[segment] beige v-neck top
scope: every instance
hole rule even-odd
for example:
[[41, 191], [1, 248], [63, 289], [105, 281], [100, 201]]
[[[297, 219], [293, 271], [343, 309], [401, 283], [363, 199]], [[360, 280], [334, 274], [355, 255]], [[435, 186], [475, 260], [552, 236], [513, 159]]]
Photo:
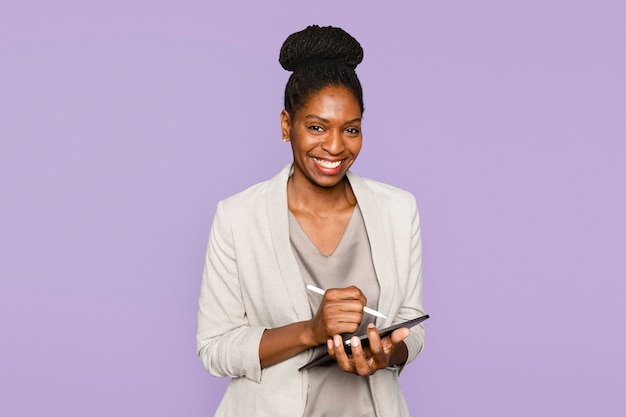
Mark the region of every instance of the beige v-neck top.
[[[310, 284], [323, 289], [336, 288], [354, 285], [361, 289], [367, 298], [367, 306], [377, 310], [379, 294], [379, 286], [373, 264], [369, 241], [361, 212], [357, 204], [338, 245], [328, 257], [322, 254], [306, 234], [293, 214], [289, 211], [289, 226], [291, 245], [303, 277], [303, 285]], [[319, 366], [309, 369], [309, 385], [304, 417], [341, 416], [348, 417], [374, 417], [375, 413], [367, 378], [343, 372], [334, 361], [327, 366]], [[308, 291], [308, 298], [312, 313], [316, 314], [323, 296]], [[365, 314], [356, 334], [364, 334], [369, 323], [375, 321], [373, 316]], [[328, 349], [324, 345], [315, 348], [314, 358]]]

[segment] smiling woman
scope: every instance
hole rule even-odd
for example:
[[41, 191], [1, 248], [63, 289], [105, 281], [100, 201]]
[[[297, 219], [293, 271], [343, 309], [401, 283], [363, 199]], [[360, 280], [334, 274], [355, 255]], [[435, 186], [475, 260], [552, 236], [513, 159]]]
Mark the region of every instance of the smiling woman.
[[[358, 102], [347, 88], [330, 86], [323, 89], [308, 100], [307, 104], [297, 111], [293, 117], [285, 109], [281, 114], [282, 130], [283, 138], [287, 141], [291, 141], [294, 160], [294, 172], [290, 179], [290, 183], [297, 183], [296, 189], [312, 186], [327, 187], [333, 187], [337, 185], [343, 180], [348, 169], [355, 161], [360, 151], [362, 142], [361, 125], [361, 112]], [[343, 186], [347, 187], [344, 181]]]
[[[326, 416], [340, 414], [344, 416], [408, 416], [408, 410], [397, 381], [401, 369], [421, 352], [424, 338], [423, 325], [398, 329], [381, 339], [377, 329], [422, 316], [421, 244], [419, 219], [413, 196], [404, 190], [359, 177], [350, 171], [362, 147], [362, 88], [355, 71], [364, 54], [359, 42], [340, 28], [311, 26], [288, 37], [280, 52], [282, 67], [293, 72], [285, 88], [285, 109], [280, 113], [283, 140], [291, 144], [294, 159], [277, 176], [225, 200], [218, 205], [209, 240], [199, 302], [198, 327], [198, 355], [209, 372], [217, 376], [230, 376], [232, 380], [216, 415]], [[319, 354], [329, 354], [335, 361], [327, 365], [298, 370]], [[364, 307], [381, 311], [387, 318], [364, 314]], [[322, 295], [307, 292], [306, 285], [327, 289]], [[346, 354], [342, 340], [351, 338], [351, 355]], [[367, 335], [369, 347], [361, 346], [357, 335]], [[343, 407], [345, 399], [350, 398], [350, 408]]]

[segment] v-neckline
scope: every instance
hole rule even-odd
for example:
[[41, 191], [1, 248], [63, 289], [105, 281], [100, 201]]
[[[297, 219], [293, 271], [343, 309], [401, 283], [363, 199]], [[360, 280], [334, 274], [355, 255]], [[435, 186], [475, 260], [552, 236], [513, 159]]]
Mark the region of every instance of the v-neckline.
[[306, 238], [307, 244], [310, 244], [321, 257], [328, 258], [332, 257], [339, 251], [337, 250], [341, 247], [348, 230], [351, 226], [354, 221], [356, 210], [358, 210], [358, 203], [353, 208], [353, 209], [348, 220], [339, 240], [336, 245], [331, 252], [327, 255], [321, 251], [317, 245], [313, 241], [306, 232], [298, 220], [294, 213], [289, 210], [289, 216], [292, 217], [300, 231]]

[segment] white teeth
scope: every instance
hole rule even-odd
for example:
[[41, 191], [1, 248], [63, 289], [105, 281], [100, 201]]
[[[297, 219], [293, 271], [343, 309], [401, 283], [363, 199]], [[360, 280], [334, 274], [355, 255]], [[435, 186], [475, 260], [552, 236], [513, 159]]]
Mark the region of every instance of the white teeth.
[[328, 161], [315, 158], [313, 159], [320, 165], [326, 168], [335, 168], [339, 166], [342, 162], [341, 160], [337, 161]]

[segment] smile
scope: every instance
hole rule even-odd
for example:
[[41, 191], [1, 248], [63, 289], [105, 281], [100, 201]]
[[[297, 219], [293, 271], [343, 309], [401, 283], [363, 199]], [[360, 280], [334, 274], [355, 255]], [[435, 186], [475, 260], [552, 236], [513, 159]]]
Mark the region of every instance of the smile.
[[338, 167], [342, 164], [343, 160], [333, 161], [329, 161], [316, 158], [312, 159], [319, 165], [325, 168], [333, 169]]

